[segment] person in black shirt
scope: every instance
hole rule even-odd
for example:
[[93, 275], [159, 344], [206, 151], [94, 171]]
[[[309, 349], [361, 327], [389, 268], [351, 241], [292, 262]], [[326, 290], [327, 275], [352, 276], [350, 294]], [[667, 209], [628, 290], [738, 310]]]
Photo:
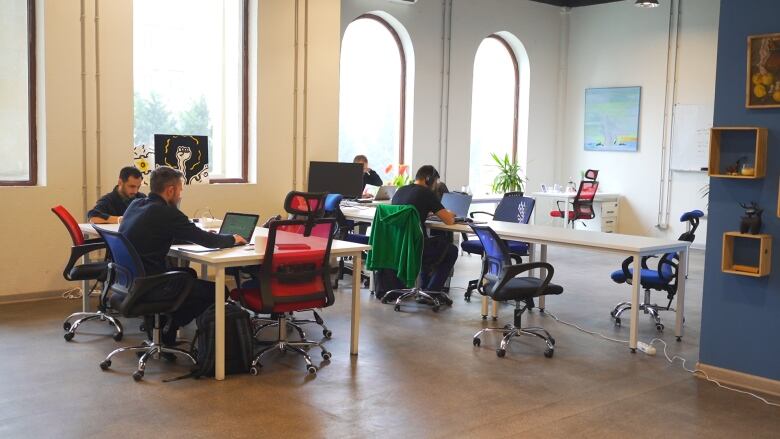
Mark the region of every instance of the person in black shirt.
[[[396, 192], [392, 200], [392, 205], [401, 205], [406, 204], [414, 206], [420, 217], [422, 229], [425, 233], [425, 222], [429, 214], [433, 213], [441, 219], [443, 223], [450, 225], [454, 224], [455, 215], [443, 207], [434, 190], [438, 184], [439, 174], [433, 166], [425, 165], [418, 170], [413, 184], [401, 187]], [[443, 291], [444, 285], [452, 270], [457, 259], [458, 253], [457, 247], [440, 236], [434, 237], [429, 237], [424, 233], [425, 239], [422, 258], [421, 285], [424, 290], [433, 291]]]
[[[204, 231], [189, 221], [188, 217], [178, 209], [183, 188], [183, 174], [178, 170], [168, 167], [160, 167], [151, 172], [150, 183], [151, 194], [147, 197], [134, 200], [126, 210], [119, 227], [119, 232], [127, 238], [140, 256], [146, 275], [155, 275], [171, 270], [186, 270], [195, 275], [194, 271], [188, 268], [168, 267], [166, 256], [174, 241], [185, 241], [213, 248], [224, 248], [247, 243], [240, 235], [217, 234]], [[179, 327], [187, 324], [200, 314], [214, 302], [214, 283], [198, 279], [186, 301], [172, 315], [173, 320], [168, 331], [162, 337], [165, 344], [171, 345], [175, 343], [176, 331]]]
[[353, 163], [361, 163], [363, 166], [364, 175], [363, 173], [363, 186], [369, 184], [375, 186], [382, 186], [383, 184], [381, 177], [373, 170], [368, 166], [368, 161], [366, 155], [358, 155], [353, 159]]
[[90, 223], [97, 224], [115, 224], [121, 221], [121, 218], [132, 201], [137, 198], [146, 198], [145, 194], [138, 192], [143, 180], [142, 174], [136, 167], [128, 166], [120, 170], [118, 183], [111, 192], [107, 193], [99, 199], [94, 207], [87, 213], [87, 217]]

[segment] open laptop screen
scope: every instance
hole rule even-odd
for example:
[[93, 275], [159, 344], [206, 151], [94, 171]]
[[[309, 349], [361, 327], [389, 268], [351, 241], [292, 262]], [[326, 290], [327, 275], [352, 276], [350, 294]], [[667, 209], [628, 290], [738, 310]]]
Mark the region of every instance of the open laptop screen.
[[259, 215], [228, 212], [225, 216], [219, 231], [220, 234], [240, 235], [248, 242], [250, 242], [259, 218]]
[[443, 206], [454, 213], [456, 217], [465, 218], [468, 214], [468, 213], [472, 199], [471, 195], [464, 194], [460, 193], [451, 192], [443, 194], [441, 202]]

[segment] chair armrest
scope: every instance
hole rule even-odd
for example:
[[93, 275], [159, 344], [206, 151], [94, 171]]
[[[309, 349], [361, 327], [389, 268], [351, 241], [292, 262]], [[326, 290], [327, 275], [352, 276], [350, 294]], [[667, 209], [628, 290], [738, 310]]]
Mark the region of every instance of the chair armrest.
[[676, 278], [678, 273], [678, 264], [673, 261], [680, 258], [677, 253], [668, 253], [663, 255], [659, 261], [657, 268], [660, 280], [664, 278], [662, 271], [664, 265], [669, 265], [672, 269], [672, 280]]
[[[169, 300], [174, 302], [174, 305], [167, 311], [171, 312], [177, 310], [190, 294], [195, 282], [195, 278], [189, 271], [170, 271], [165, 273], [143, 277], [139, 277], [134, 279], [127, 295], [121, 305], [120, 310], [123, 314], [127, 314], [126, 311], [131, 309], [139, 302], [145, 301], [147, 297], [153, 294], [157, 295], [155, 301], [164, 301]], [[112, 263], [112, 271], [120, 269], [126, 271], [123, 267], [117, 265]], [[112, 291], [118, 291], [118, 289], [112, 286]]]
[[[71, 247], [71, 253], [68, 261], [63, 271], [63, 275], [65, 279], [69, 280], [69, 274], [80, 258], [89, 253], [100, 250], [105, 249], [106, 245], [101, 238], [97, 240], [91, 240], [84, 244]], [[107, 253], [105, 259], [108, 259], [108, 253]]]
[[515, 263], [518, 264], [522, 264], [522, 256], [516, 253], [509, 253], [509, 258], [517, 262]]
[[[565, 209], [561, 207], [561, 203], [566, 203], [569, 201], [565, 200], [558, 200], [556, 201], [557, 209], [561, 212], [565, 211], [563, 210]], [[569, 203], [572, 204], [574, 203]]]
[[494, 214], [488, 212], [482, 211], [472, 211], [474, 212], [470, 212], [469, 215], [470, 218], [474, 218], [475, 213], [476, 214], [480, 214], [487, 215], [491, 217], [494, 217]]
[[549, 284], [554, 274], [554, 269], [552, 265], [546, 262], [536, 261], [538, 262], [531, 262], [523, 264], [513, 265], [505, 268], [503, 276], [501, 278], [493, 289], [493, 291], [501, 290], [510, 280], [516, 277], [520, 274], [535, 269], [545, 269], [546, 272], [546, 276], [542, 283], [537, 290], [539, 294], [543, 292]]
[[647, 262], [649, 259], [659, 257], [655, 255], [648, 255], [650, 256], [646, 256], [642, 257], [641, 262], [641, 267], [644, 269], [649, 269], [648, 265], [647, 267]]

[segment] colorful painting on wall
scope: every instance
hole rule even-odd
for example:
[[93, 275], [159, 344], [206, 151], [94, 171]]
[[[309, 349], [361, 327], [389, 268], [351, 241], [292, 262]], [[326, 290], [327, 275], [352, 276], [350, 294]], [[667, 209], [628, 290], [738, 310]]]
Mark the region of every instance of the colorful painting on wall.
[[586, 151], [620, 151], [635, 152], [638, 148], [638, 136], [641, 87], [631, 87], [597, 88], [586, 89], [585, 98], [584, 146]]
[[208, 147], [208, 136], [194, 136], [154, 134], [155, 150], [155, 166], [168, 166], [180, 170], [185, 176], [186, 184], [200, 184], [209, 182]]
[[154, 161], [154, 154], [146, 144], [133, 146], [133, 165], [142, 173], [143, 185], [149, 185], [149, 175], [152, 169], [152, 165]]
[[780, 33], [748, 36], [748, 56], [746, 102], [746, 108], [780, 108]]

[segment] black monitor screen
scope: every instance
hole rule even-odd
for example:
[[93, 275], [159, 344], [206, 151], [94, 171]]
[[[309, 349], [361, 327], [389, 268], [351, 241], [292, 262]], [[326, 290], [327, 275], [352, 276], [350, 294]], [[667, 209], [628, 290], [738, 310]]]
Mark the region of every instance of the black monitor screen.
[[359, 163], [324, 162], [310, 161], [308, 177], [308, 192], [323, 192], [339, 194], [346, 198], [359, 198], [363, 191], [363, 165]]

